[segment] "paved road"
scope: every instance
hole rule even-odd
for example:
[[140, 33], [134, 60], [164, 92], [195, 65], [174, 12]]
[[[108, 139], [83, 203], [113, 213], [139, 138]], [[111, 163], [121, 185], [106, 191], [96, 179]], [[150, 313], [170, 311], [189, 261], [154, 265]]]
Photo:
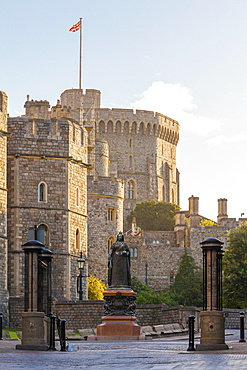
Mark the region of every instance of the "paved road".
[[[238, 343], [239, 335], [238, 331], [232, 331], [231, 335], [225, 337], [231, 349], [217, 353], [191, 353], [186, 351], [188, 344], [188, 339], [178, 338], [159, 339], [151, 341], [129, 342], [69, 342], [69, 348], [70, 352], [45, 352], [39, 353], [15, 351], [13, 348], [17, 341], [5, 342], [9, 347], [9, 353], [0, 353], [0, 369], [64, 369], [88, 369], [92, 370], [121, 369], [150, 369], [154, 370], [167, 369], [247, 369], [247, 343]], [[3, 340], [0, 345], [3, 349]]]

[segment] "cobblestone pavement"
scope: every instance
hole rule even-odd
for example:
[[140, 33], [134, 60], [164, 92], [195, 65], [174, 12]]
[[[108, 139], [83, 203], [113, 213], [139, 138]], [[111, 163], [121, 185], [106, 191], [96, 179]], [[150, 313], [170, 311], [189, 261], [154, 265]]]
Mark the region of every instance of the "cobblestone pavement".
[[69, 342], [69, 352], [26, 352], [16, 351], [14, 348], [18, 341], [0, 341], [0, 369], [79, 369], [105, 370], [110, 369], [150, 369], [154, 370], [167, 369], [247, 369], [247, 343], [238, 343], [238, 333], [233, 332], [232, 335], [226, 337], [230, 350], [216, 353], [195, 353], [187, 352], [188, 342], [188, 338], [173, 338], [148, 341], [123, 342]]

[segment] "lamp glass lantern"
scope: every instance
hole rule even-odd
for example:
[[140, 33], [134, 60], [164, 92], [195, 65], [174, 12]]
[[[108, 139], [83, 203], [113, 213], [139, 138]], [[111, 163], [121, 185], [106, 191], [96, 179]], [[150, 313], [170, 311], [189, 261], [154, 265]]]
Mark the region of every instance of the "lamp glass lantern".
[[85, 261], [86, 260], [82, 257], [82, 253], [81, 251], [80, 256], [77, 260], [79, 269], [80, 271], [84, 269]]

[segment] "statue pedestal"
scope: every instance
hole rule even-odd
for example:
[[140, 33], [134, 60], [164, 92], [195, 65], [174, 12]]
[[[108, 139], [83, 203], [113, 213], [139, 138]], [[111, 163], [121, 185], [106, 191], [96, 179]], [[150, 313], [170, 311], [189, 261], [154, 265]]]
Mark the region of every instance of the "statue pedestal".
[[109, 340], [141, 340], [145, 339], [145, 335], [141, 335], [141, 327], [136, 323], [135, 310], [136, 307], [135, 302], [137, 293], [130, 289], [124, 289], [118, 288], [116, 289], [112, 288], [104, 292], [105, 304], [105, 314], [102, 318], [102, 324], [97, 326], [97, 337], [89, 337], [88, 340], [100, 340], [104, 341]]

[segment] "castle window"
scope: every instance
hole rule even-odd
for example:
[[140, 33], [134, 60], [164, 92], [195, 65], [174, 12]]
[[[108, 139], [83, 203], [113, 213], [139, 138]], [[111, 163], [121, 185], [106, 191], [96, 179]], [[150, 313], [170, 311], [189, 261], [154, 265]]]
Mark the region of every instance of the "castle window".
[[133, 248], [130, 248], [130, 257], [133, 258]]
[[162, 198], [164, 202], [166, 200], [165, 197], [166, 196], [165, 191], [165, 185], [163, 185], [162, 190]]
[[76, 249], [79, 250], [80, 250], [80, 233], [78, 227], [76, 230]]
[[129, 139], [129, 147], [132, 148], [132, 139]]
[[129, 207], [132, 212], [133, 209], [133, 205], [131, 204], [130, 203]]
[[101, 133], [105, 133], [105, 125], [104, 121], [100, 121], [99, 126], [99, 132]]
[[129, 156], [129, 168], [131, 169], [133, 166], [133, 157], [131, 156]]
[[113, 133], [113, 122], [112, 121], [108, 121], [107, 126], [107, 132], [109, 133]]
[[137, 258], [138, 256], [137, 248], [134, 248], [134, 258]]
[[141, 122], [139, 128], [139, 134], [144, 134], [144, 126], [143, 122]]
[[116, 126], [116, 133], [121, 133], [121, 129], [122, 127], [121, 126], [121, 122], [119, 121], [117, 121]]
[[169, 246], [170, 245], [170, 241], [168, 239], [167, 241], [167, 245]]
[[85, 145], [84, 144], [84, 135], [83, 128], [81, 128], [81, 146]]
[[47, 202], [47, 187], [45, 183], [46, 182], [41, 182], [38, 186], [38, 201], [41, 202]]
[[114, 236], [110, 236], [108, 239], [108, 254], [109, 254], [111, 247], [115, 240]]
[[77, 187], [76, 190], [76, 205], [78, 208], [79, 204], [79, 187]]
[[127, 199], [134, 199], [135, 193], [135, 185], [133, 181], [132, 180], [128, 182], [127, 185]]
[[75, 143], [75, 139], [76, 133], [75, 127], [73, 124], [73, 140]]
[[171, 285], [174, 281], [174, 273], [172, 272], [170, 272], [170, 283]]
[[47, 246], [49, 245], [49, 231], [48, 226], [44, 224], [40, 224], [38, 227], [37, 234], [37, 238], [39, 241]]
[[183, 248], [183, 240], [181, 240], [180, 245], [181, 243], [181, 248]]
[[108, 221], [115, 221], [115, 209], [111, 208], [108, 208]]
[[127, 120], [124, 124], [124, 132], [125, 134], [129, 134], [129, 123]]
[[135, 122], [133, 122], [132, 125], [131, 133], [134, 134], [138, 133], [137, 132], [137, 123]]

